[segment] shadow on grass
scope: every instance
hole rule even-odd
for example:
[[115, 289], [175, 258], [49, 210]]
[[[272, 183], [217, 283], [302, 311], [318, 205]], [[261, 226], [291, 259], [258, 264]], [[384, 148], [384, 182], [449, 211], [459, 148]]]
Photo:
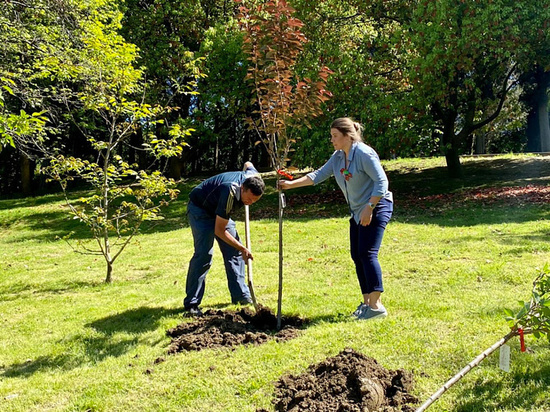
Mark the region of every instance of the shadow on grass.
[[66, 353], [59, 355], [47, 355], [41, 356], [35, 359], [13, 364], [0, 373], [0, 377], [27, 377], [39, 372], [43, 372], [53, 370], [71, 370], [80, 367], [81, 365], [100, 362], [109, 357], [119, 357], [126, 353], [140, 341], [137, 337], [113, 341], [107, 337], [88, 337], [79, 336], [70, 341], [70, 346], [84, 346], [84, 352], [77, 354]]
[[[42, 210], [20, 216], [14, 215], [3, 219], [0, 225], [0, 229], [4, 228], [8, 229], [12, 226], [16, 225], [25, 228], [25, 232], [19, 233], [11, 239], [7, 240], [8, 243], [16, 243], [24, 240], [47, 241], [52, 241], [58, 238], [63, 238], [69, 235], [68, 242], [75, 241], [93, 239], [90, 229], [83, 223], [76, 219], [67, 211], [42, 211]], [[143, 223], [140, 229], [140, 233], [152, 233], [173, 231], [181, 228], [188, 227], [186, 212], [186, 203], [179, 200], [168, 209], [160, 212], [165, 216], [164, 220], [155, 221]]]
[[10, 243], [17, 243], [23, 240], [48, 241], [52, 241], [58, 238], [64, 237], [72, 233], [71, 239], [82, 240], [90, 238], [90, 232], [88, 228], [64, 212], [45, 212], [41, 211], [27, 215], [23, 217], [15, 217], [12, 219], [3, 221], [1, 226], [8, 227], [17, 223], [25, 227], [26, 234], [19, 234], [6, 242]]
[[[476, 382], [474, 386], [463, 391], [464, 395], [459, 398], [469, 399], [457, 406], [456, 412], [486, 411], [490, 410], [505, 409], [509, 410], [518, 409], [530, 410], [538, 405], [536, 401], [547, 396], [550, 385], [550, 366], [548, 362], [539, 362], [535, 365], [533, 365], [526, 371], [511, 371], [510, 376], [505, 379], [495, 380], [485, 380]], [[513, 392], [513, 396], [502, 399], [501, 394], [508, 391]]]
[[97, 320], [85, 325], [107, 336], [112, 335], [119, 332], [123, 332], [133, 334], [138, 334], [154, 330], [159, 326], [159, 320], [165, 317], [171, 317], [176, 316], [182, 313], [182, 308], [171, 308], [173, 309], [159, 308], [142, 307], [129, 310]]
[[59, 294], [71, 292], [76, 290], [80, 290], [84, 288], [101, 286], [103, 282], [93, 282], [71, 281], [70, 283], [59, 286], [55, 284], [32, 284], [20, 282], [12, 283], [7, 287], [0, 289], [0, 301], [12, 301], [24, 297], [26, 297], [25, 294], [32, 294], [35, 296], [39, 294]]
[[386, 170], [390, 183], [390, 189], [398, 193], [409, 194], [413, 193], [422, 196], [448, 193], [463, 189], [471, 189], [492, 186], [538, 184], [547, 184], [550, 179], [550, 156], [534, 156], [530, 157], [488, 158], [465, 158], [461, 159], [464, 177], [460, 179], [449, 178], [446, 166], [427, 167], [413, 164], [393, 170]]
[[[549, 218], [550, 214], [543, 206], [527, 205], [520, 207], [511, 207], [504, 205], [484, 206], [471, 201], [464, 204], [429, 205], [424, 209], [418, 209], [413, 202], [404, 207], [403, 201], [432, 195], [456, 193], [464, 190], [504, 186], [524, 186], [528, 184], [547, 185], [550, 181], [550, 157], [531, 157], [463, 160], [464, 179], [449, 179], [444, 166], [402, 165], [397, 169], [389, 169], [390, 190], [394, 191], [395, 201], [394, 220], [420, 224], [434, 224], [448, 227], [511, 222], [518, 223]], [[348, 216], [348, 208], [333, 178], [318, 186], [301, 188], [286, 192], [288, 206], [284, 213], [284, 220], [310, 220], [324, 218], [339, 218]], [[20, 236], [34, 239], [51, 241], [57, 236], [62, 237], [74, 231], [72, 238], [76, 240], [89, 239], [91, 235], [87, 227], [72, 218], [68, 211], [38, 212], [6, 219], [0, 224], [5, 227], [18, 223], [37, 233]], [[162, 233], [188, 227], [186, 212], [188, 192], [203, 179], [196, 178], [183, 180], [178, 186], [180, 193], [178, 199], [160, 211], [165, 220], [143, 223], [141, 233]], [[251, 207], [251, 219], [278, 219], [278, 193], [275, 189], [276, 177], [265, 176], [266, 192], [260, 201]], [[56, 194], [34, 198], [0, 199], [0, 210], [39, 206], [64, 200], [62, 195]], [[83, 197], [87, 192], [79, 191], [71, 194], [71, 198]], [[233, 216], [237, 220], [243, 220], [244, 213], [242, 209]]]
[[[66, 353], [59, 355], [41, 356], [36, 359], [13, 364], [0, 372], [0, 377], [10, 377], [29, 376], [37, 372], [59, 369], [70, 370], [78, 367], [84, 364], [101, 362], [107, 358], [118, 357], [125, 355], [131, 349], [140, 343], [140, 335], [157, 329], [163, 317], [173, 317], [181, 313], [181, 308], [174, 309], [142, 307], [129, 310], [97, 320], [85, 325], [99, 333], [99, 335], [80, 334], [68, 340], [64, 340], [60, 343], [69, 348], [73, 348], [70, 353]], [[135, 336], [122, 337], [116, 335], [121, 332]]]
[[29, 207], [34, 207], [52, 203], [58, 203], [64, 201], [64, 196], [60, 193], [56, 193], [47, 195], [34, 197], [19, 197], [15, 198], [5, 199], [0, 198], [0, 210], [7, 210], [16, 208]]

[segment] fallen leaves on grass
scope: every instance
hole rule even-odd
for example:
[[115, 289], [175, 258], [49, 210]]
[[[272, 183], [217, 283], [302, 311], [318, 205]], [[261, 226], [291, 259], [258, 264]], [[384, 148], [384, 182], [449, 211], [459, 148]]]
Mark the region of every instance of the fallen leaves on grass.
[[439, 194], [420, 197], [408, 196], [398, 199], [401, 208], [407, 208], [425, 209], [437, 208], [447, 208], [462, 204], [471, 203], [485, 205], [493, 205], [497, 204], [514, 206], [532, 204], [540, 205], [550, 203], [550, 186], [528, 185], [529, 186], [501, 187], [494, 187], [463, 190], [455, 193]]

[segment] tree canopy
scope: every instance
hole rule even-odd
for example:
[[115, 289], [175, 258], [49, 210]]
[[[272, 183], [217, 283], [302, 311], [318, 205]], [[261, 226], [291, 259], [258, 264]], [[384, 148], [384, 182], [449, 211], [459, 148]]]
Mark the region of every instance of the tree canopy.
[[[162, 115], [163, 123], [142, 125], [134, 131], [121, 155], [126, 161], [153, 164], [156, 169], [177, 179], [185, 174], [226, 170], [248, 158], [265, 169], [270, 165], [269, 156], [245, 121], [258, 109], [252, 101], [253, 86], [244, 80], [252, 63], [243, 51], [243, 34], [236, 23], [240, 4], [252, 9], [263, 2], [256, 0], [220, 0], [173, 2], [164, 0], [109, 2], [102, 0], [8, 0], [0, 13], [0, 158], [1, 192], [10, 193], [22, 190], [25, 175], [36, 184], [44, 181], [33, 172], [44, 151], [89, 157], [94, 154], [84, 135], [92, 134], [99, 138], [106, 131], [97, 115], [86, 106], [98, 103], [95, 92], [101, 84], [107, 88], [126, 82], [124, 93], [148, 104], [173, 107]], [[545, 151], [550, 147], [550, 126], [548, 122], [548, 88], [550, 84], [549, 35], [550, 8], [546, 1], [477, 0], [473, 2], [458, 0], [368, 0], [328, 0], [321, 2], [289, 0], [306, 41], [291, 74], [294, 79], [313, 78], [323, 65], [333, 72], [325, 86], [334, 96], [323, 104], [315, 123], [296, 122], [295, 132], [300, 141], [290, 161], [300, 167], [318, 167], [332, 151], [326, 138], [332, 118], [349, 115], [365, 125], [365, 140], [384, 157], [445, 155], [451, 176], [461, 176], [459, 156], [476, 152], [520, 150]], [[148, 133], [153, 132], [163, 141], [170, 140], [170, 125], [182, 129], [193, 128], [197, 132], [187, 137], [188, 146], [170, 160], [157, 160], [142, 149]]]

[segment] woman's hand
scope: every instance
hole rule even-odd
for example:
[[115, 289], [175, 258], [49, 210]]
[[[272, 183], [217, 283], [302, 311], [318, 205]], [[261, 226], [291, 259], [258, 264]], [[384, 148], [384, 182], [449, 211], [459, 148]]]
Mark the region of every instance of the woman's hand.
[[306, 175], [294, 180], [278, 180], [277, 185], [277, 189], [279, 190], [283, 190], [299, 188], [300, 187], [313, 185], [313, 180]]
[[285, 190], [289, 188], [290, 186], [290, 181], [284, 180], [279, 180], [278, 183], [278, 187], [276, 187], [280, 190]]
[[372, 208], [367, 204], [363, 209], [360, 216], [360, 225], [365, 226], [369, 225], [371, 223], [373, 212], [373, 208]]

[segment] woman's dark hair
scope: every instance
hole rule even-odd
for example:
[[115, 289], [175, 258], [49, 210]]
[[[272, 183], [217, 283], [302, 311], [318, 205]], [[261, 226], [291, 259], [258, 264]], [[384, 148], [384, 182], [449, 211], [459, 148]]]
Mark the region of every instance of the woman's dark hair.
[[256, 175], [254, 176], [248, 177], [243, 183], [243, 188], [246, 190], [250, 190], [255, 196], [259, 196], [263, 195], [265, 189], [265, 185], [261, 177]]

